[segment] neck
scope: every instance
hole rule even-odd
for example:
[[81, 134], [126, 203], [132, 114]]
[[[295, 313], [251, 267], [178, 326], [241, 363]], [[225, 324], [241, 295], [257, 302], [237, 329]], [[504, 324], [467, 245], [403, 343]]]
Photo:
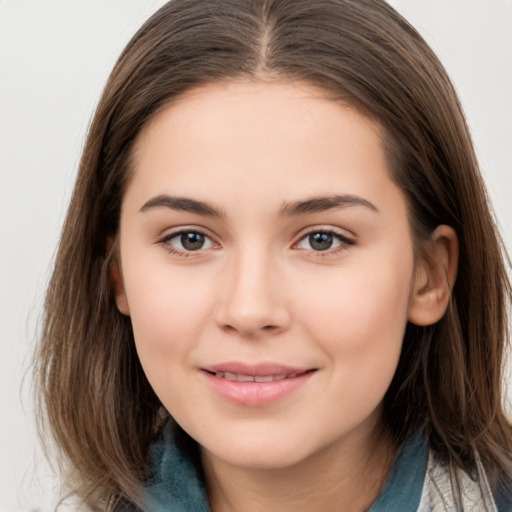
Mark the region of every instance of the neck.
[[396, 449], [388, 433], [380, 432], [358, 439], [347, 439], [339, 440], [291, 467], [267, 469], [233, 467], [206, 450], [202, 450], [202, 459], [206, 480], [209, 499], [212, 512], [231, 512], [243, 510], [247, 512], [266, 512], [339, 511], [362, 512], [367, 510], [378, 495], [390, 470]]

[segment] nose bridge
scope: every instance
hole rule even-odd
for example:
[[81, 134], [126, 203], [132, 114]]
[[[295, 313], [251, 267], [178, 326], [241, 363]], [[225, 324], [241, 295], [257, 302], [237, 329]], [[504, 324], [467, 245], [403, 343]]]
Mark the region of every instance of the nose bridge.
[[283, 289], [280, 285], [280, 267], [278, 259], [268, 250], [255, 250], [254, 246], [241, 249], [234, 254], [227, 270], [228, 277], [222, 303], [219, 309], [218, 321], [221, 327], [233, 329], [244, 335], [254, 335], [263, 331], [278, 331], [284, 329], [287, 325], [289, 318]]

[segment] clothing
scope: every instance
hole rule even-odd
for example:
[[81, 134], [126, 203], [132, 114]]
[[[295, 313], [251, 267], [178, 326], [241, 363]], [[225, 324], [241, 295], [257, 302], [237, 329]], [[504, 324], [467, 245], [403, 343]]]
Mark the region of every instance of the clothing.
[[[462, 508], [457, 510], [454, 499], [448, 471], [436, 461], [425, 440], [418, 434], [409, 438], [400, 449], [397, 455], [391, 472], [383, 489], [368, 512], [499, 512], [512, 512], [512, 497], [500, 496], [493, 496], [481, 465], [478, 465], [478, 478], [473, 480], [462, 471], [458, 474], [463, 491]], [[152, 457], [155, 473], [144, 495], [144, 501], [150, 512], [209, 512], [207, 496], [201, 477], [187, 453], [175, 445], [170, 429], [152, 448]]]

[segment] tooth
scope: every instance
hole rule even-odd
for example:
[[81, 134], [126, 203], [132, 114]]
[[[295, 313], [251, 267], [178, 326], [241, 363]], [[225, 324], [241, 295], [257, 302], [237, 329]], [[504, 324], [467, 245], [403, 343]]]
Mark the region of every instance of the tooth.
[[271, 375], [267, 376], [255, 376], [254, 379], [255, 382], [269, 382], [273, 380], [273, 376]]
[[215, 376], [219, 378], [223, 378], [234, 381], [243, 382], [267, 382], [283, 380], [289, 378], [294, 378], [301, 374], [299, 372], [288, 374], [273, 375], [259, 376], [245, 375], [228, 372], [216, 372]]

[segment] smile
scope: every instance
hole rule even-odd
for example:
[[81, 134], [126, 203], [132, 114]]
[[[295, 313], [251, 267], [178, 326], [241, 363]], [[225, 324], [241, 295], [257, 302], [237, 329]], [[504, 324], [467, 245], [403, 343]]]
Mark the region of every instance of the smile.
[[276, 381], [297, 377], [300, 373], [298, 372], [289, 374], [267, 375], [263, 375], [259, 376], [251, 375], [238, 374], [229, 372], [215, 372], [215, 376], [217, 377], [239, 382], [253, 382], [260, 383]]
[[311, 377], [316, 373], [317, 369], [311, 369], [293, 368], [280, 365], [259, 365], [253, 366], [236, 363], [228, 363], [205, 369], [202, 372], [210, 389], [223, 400], [245, 407], [263, 407], [279, 401], [293, 395], [310, 381]]

